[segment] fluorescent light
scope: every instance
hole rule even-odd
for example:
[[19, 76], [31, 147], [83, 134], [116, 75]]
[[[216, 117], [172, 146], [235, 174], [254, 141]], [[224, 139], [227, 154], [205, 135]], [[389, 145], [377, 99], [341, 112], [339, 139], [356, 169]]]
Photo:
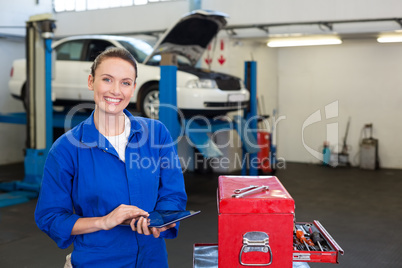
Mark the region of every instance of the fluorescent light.
[[343, 42], [342, 41], [339, 37], [335, 36], [306, 36], [302, 37], [297, 37], [277, 38], [273, 38], [268, 41], [267, 46], [270, 47], [283, 47], [304, 46], [325, 45], [333, 45], [340, 44]]
[[402, 35], [384, 35], [382, 36], [381, 36], [377, 38], [377, 42], [382, 43], [389, 43], [398, 42], [402, 42]]

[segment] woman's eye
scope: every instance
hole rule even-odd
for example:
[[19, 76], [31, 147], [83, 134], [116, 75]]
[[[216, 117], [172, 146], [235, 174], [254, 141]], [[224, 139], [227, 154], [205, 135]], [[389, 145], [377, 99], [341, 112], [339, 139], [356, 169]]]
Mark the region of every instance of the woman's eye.
[[130, 86], [132, 84], [129, 82], [123, 82], [122, 84], [126, 86]]
[[103, 81], [108, 82], [112, 81], [111, 80], [110, 78], [103, 78]]

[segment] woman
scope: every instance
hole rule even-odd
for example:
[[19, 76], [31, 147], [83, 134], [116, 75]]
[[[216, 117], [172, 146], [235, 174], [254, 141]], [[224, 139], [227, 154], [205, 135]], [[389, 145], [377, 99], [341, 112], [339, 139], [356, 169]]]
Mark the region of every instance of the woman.
[[45, 166], [42, 186], [35, 213], [35, 220], [40, 229], [49, 235], [60, 248], [66, 248], [74, 242], [74, 249], [71, 256], [72, 267], [168, 267], [164, 238], [176, 238], [179, 228], [174, 224], [161, 228], [148, 228], [148, 211], [159, 210], [184, 210], [187, 198], [181, 169], [171, 136], [163, 124], [158, 121], [133, 116], [125, 109], [133, 95], [136, 86], [137, 66], [134, 58], [127, 50], [119, 48], [112, 48], [100, 54], [94, 61], [88, 80], [88, 88], [94, 92], [95, 110], [89, 118], [59, 138], [53, 145], [48, 155]]

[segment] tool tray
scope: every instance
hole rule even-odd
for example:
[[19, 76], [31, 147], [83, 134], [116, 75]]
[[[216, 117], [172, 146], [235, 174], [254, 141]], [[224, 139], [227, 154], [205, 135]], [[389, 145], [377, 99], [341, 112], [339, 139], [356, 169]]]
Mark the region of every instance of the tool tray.
[[322, 242], [320, 242], [321, 248], [319, 247], [318, 243], [314, 243], [314, 246], [308, 246], [308, 250], [305, 244], [301, 243], [294, 232], [293, 237], [293, 261], [302, 262], [310, 262], [333, 263], [339, 263], [338, 260], [339, 252], [341, 255], [345, 254], [343, 250], [326, 230], [319, 221], [315, 221], [311, 222], [296, 222], [295, 225], [296, 229], [303, 228], [307, 234], [314, 232], [318, 232]]
[[[304, 267], [301, 263], [304, 262], [327, 263], [339, 263], [338, 260], [339, 254], [343, 255], [344, 251], [337, 243], [321, 224], [318, 220], [311, 222], [296, 222], [295, 225], [307, 229], [306, 232], [309, 232], [308, 227], [311, 227], [311, 232], [318, 232], [323, 240], [321, 243], [322, 250], [316, 245], [308, 251], [306, 248], [297, 249], [297, 245], [294, 244], [293, 257], [293, 267]], [[208, 244], [198, 243], [194, 244], [193, 259], [193, 268], [218, 268], [218, 244]], [[296, 237], [294, 233], [294, 243]]]

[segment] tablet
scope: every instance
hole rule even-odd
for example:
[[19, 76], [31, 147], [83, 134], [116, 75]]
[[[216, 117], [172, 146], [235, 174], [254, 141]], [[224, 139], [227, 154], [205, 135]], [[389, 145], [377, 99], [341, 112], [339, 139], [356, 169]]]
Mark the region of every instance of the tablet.
[[167, 211], [160, 210], [156, 211], [153, 211], [149, 213], [150, 224], [149, 227], [153, 227], [160, 228], [171, 224], [182, 220], [193, 216], [198, 214], [202, 211], [194, 211], [190, 210], [184, 211]]

